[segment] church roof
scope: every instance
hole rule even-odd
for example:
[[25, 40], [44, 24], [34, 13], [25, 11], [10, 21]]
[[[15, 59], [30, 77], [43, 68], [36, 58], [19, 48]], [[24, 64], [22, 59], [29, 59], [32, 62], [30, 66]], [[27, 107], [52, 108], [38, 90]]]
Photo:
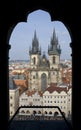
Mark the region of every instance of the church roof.
[[33, 90], [31, 91], [27, 91], [27, 93], [25, 93], [29, 96], [32, 96], [36, 94], [37, 92], [38, 96], [39, 94], [41, 98], [43, 94], [41, 91], [37, 91]]

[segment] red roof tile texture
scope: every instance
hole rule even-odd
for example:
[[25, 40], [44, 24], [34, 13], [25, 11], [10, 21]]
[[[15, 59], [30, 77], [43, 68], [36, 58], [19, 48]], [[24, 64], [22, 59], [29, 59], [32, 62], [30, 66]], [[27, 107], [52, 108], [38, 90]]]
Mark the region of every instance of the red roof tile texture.
[[53, 83], [52, 84], [51, 82], [50, 87], [49, 87], [44, 91], [47, 91], [51, 93], [55, 91], [57, 91], [59, 93], [63, 91], [66, 92], [68, 91], [67, 87], [57, 87], [57, 85]]

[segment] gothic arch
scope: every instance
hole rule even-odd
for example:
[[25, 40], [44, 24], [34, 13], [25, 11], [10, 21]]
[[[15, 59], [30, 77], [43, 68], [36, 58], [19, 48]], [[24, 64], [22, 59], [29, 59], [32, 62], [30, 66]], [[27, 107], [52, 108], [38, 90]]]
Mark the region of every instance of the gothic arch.
[[41, 90], [44, 92], [47, 86], [47, 77], [45, 73], [44, 72], [41, 76]]
[[26, 114], [30, 114], [30, 111], [28, 110], [27, 109]]
[[23, 110], [22, 109], [21, 113], [25, 114], [25, 111]]
[[49, 114], [52, 115], [52, 111], [50, 111]]
[[[19, 21], [20, 22], [26, 22], [26, 18], [29, 13], [37, 9], [43, 9], [49, 12], [51, 16], [52, 21], [55, 20], [59, 20], [63, 22], [70, 31], [69, 32], [71, 31], [70, 36], [71, 34], [72, 41], [71, 45], [73, 53], [72, 56], [73, 72], [73, 76], [72, 80], [73, 84], [73, 94], [72, 99], [73, 97], [72, 110], [73, 111], [72, 118], [73, 122], [72, 123], [74, 128], [78, 130], [79, 130], [81, 126], [80, 123], [80, 116], [77, 116], [81, 114], [81, 107], [79, 103], [79, 99], [81, 98], [80, 86], [81, 86], [80, 76], [81, 64], [79, 61], [79, 56], [81, 55], [80, 46], [80, 39], [81, 41], [80, 35], [81, 31], [80, 30], [81, 21], [80, 16], [80, 8], [75, 9], [75, 7], [79, 7], [80, 3], [75, 1], [73, 1], [74, 6], [73, 7], [70, 1], [67, 1], [67, 4], [66, 1], [56, 1], [58, 0], [53, 1], [47, 0], [49, 1], [45, 3], [41, 1], [36, 1], [34, 0], [34, 3], [32, 4], [31, 5], [32, 1], [27, 1], [23, 0], [19, 1], [14, 0], [10, 1], [8, 0], [5, 9], [6, 11], [0, 8], [1, 18], [0, 23], [0, 44], [1, 42], [0, 51], [0, 75], [1, 73], [0, 85], [6, 87], [0, 87], [0, 94], [1, 92], [0, 103], [4, 102], [3, 103], [3, 104], [0, 108], [0, 123], [1, 121], [0, 129], [2, 129], [6, 130], [8, 127], [9, 114], [9, 110], [8, 106], [9, 102], [8, 95], [9, 95], [8, 91], [9, 87], [8, 80], [8, 68], [9, 50], [10, 46], [9, 45], [9, 38], [12, 31]], [[5, 5], [5, 2], [1, 1], [2, 2], [0, 5], [1, 7]], [[76, 109], [77, 111], [79, 113], [76, 113]], [[9, 7], [9, 11], [8, 9]], [[8, 19], [5, 19], [6, 18]], [[4, 124], [6, 125], [3, 125]]]
[[41, 114], [41, 111], [38, 111], [38, 114]]
[[48, 113], [47, 111], [44, 112], [46, 116]]
[[54, 113], [54, 117], [57, 117], [59, 114], [56, 110]]

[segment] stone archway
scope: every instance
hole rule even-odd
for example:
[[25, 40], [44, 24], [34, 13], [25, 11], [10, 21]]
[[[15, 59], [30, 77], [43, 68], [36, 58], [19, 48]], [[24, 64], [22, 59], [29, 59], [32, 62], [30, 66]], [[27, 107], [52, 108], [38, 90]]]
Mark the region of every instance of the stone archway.
[[[1, 87], [0, 90], [1, 95], [0, 102], [1, 104], [3, 101], [3, 104], [0, 109], [0, 123], [1, 121], [0, 129], [2, 129], [6, 130], [8, 126], [9, 116], [9, 110], [8, 106], [9, 101], [8, 96], [8, 59], [9, 57], [8, 53], [9, 49], [7, 38], [9, 29], [11, 28], [11, 30], [13, 29], [13, 25], [15, 25], [19, 22], [26, 21], [26, 15], [35, 10], [39, 8], [47, 10], [51, 15], [51, 18], [52, 20], [59, 19], [65, 22], [67, 25], [71, 30], [73, 37], [73, 43], [71, 44], [73, 51], [73, 97], [73, 103], [72, 107], [73, 115], [72, 113], [73, 119], [73, 128], [77, 129], [77, 130], [80, 129], [81, 125], [80, 124], [80, 116], [78, 116], [81, 112], [81, 108], [79, 102], [77, 105], [77, 103], [81, 97], [80, 91], [80, 83], [81, 85], [80, 77], [81, 63], [78, 61], [81, 59], [79, 59], [81, 51], [79, 48], [80, 48], [80, 44], [79, 44], [81, 39], [80, 36], [81, 31], [80, 28], [81, 23], [80, 18], [80, 8], [75, 9], [75, 7], [79, 7], [80, 3], [75, 1], [73, 1], [73, 4], [76, 5], [72, 7], [72, 5], [70, 1], [69, 0], [66, 5], [66, 2], [67, 1], [53, 1], [47, 0], [49, 1], [44, 4], [42, 1], [36, 1], [34, 0], [34, 3], [32, 4], [31, 5], [32, 1], [28, 1], [22, 0], [20, 2], [15, 0], [14, 1], [10, 1], [8, 0], [5, 9], [6, 11], [3, 10], [5, 3], [5, 1], [1, 3], [1, 7], [3, 4], [3, 8], [1, 9], [0, 7], [1, 12], [0, 37], [1, 35], [0, 40], [1, 45], [0, 50], [0, 70], [1, 76], [0, 85], [6, 87]], [[76, 109], [77, 111], [79, 113], [76, 113]], [[8, 17], [7, 18], [7, 19], [4, 18]], [[5, 126], [3, 125], [4, 123], [5, 125]], [[9, 7], [9, 11], [8, 9]], [[78, 128], [77, 127], [78, 125]]]
[[56, 118], [59, 114], [57, 111], [54, 113], [54, 117]]

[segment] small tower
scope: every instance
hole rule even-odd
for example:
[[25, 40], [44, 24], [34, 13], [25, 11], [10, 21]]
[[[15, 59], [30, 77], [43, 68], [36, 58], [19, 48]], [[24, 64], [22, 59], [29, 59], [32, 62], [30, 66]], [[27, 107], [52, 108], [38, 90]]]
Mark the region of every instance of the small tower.
[[30, 57], [30, 64], [31, 68], [37, 68], [37, 67], [39, 63], [41, 53], [41, 49], [39, 48], [39, 44], [36, 34], [36, 30], [34, 33], [34, 37], [32, 41], [32, 49], [31, 47], [29, 51]]
[[53, 69], [58, 69], [58, 67], [60, 60], [60, 56], [61, 52], [60, 45], [58, 45], [58, 38], [56, 36], [55, 29], [53, 32], [53, 35], [51, 39], [50, 46], [48, 46], [48, 52], [50, 65], [50, 69], [53, 68], [51, 69], [55, 68]]

